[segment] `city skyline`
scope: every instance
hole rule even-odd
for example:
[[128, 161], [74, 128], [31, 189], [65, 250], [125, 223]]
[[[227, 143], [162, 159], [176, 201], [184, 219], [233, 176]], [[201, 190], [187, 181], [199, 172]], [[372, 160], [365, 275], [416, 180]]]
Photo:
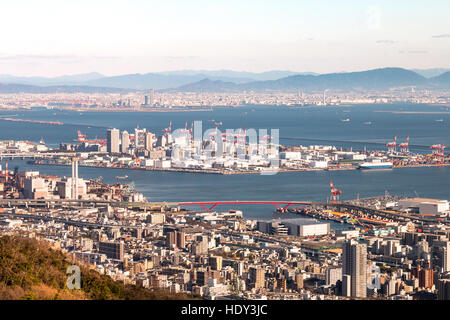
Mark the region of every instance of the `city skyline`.
[[[0, 53], [0, 65], [3, 74], [13, 74], [19, 76], [55, 76], [96, 71], [106, 75], [155, 72], [191, 69], [213, 70], [228, 69], [239, 71], [262, 72], [269, 70], [290, 70], [296, 72], [311, 72], [324, 73], [361, 70], [390, 66], [421, 69], [450, 66], [446, 58], [450, 53], [450, 24], [445, 16], [450, 4], [438, 0], [425, 7], [418, 1], [410, 2], [400, 1], [393, 4], [386, 1], [352, 3], [348, 1], [339, 3], [325, 2], [320, 3], [285, 1], [281, 3], [248, 1], [243, 3], [214, 1], [191, 3], [184, 1], [173, 1], [169, 3], [134, 1], [127, 3], [97, 1], [93, 2], [61, 3], [48, 0], [38, 4], [28, 1], [19, 1], [5, 5], [4, 12], [8, 13], [0, 24], [6, 30], [12, 30], [5, 35], [4, 45]], [[410, 23], [414, 20], [421, 23]]]

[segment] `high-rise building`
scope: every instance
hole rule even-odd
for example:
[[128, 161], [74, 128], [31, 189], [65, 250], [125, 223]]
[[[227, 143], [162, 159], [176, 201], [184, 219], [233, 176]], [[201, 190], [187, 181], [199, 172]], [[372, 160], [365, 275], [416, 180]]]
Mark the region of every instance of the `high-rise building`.
[[367, 248], [365, 244], [359, 244], [357, 241], [351, 240], [346, 242], [345, 243], [343, 249], [343, 272], [342, 270], [343, 279], [344, 281], [344, 275], [350, 276], [350, 297], [367, 297]]
[[142, 129], [136, 128], [135, 131], [135, 145], [136, 149], [145, 149], [146, 145], [146, 129]]
[[120, 152], [119, 148], [120, 142], [120, 137], [119, 139], [120, 132], [119, 130], [114, 128], [115, 129], [108, 129], [107, 132], [107, 152], [110, 153], [118, 153]]
[[153, 106], [155, 102], [154, 91], [153, 87], [150, 91], [150, 95], [149, 99], [150, 97], [149, 102], [150, 106]]
[[151, 151], [153, 148], [153, 144], [154, 134], [150, 132], [146, 132], [145, 139], [145, 149], [149, 151]]
[[121, 153], [128, 153], [129, 146], [130, 144], [130, 140], [129, 133], [127, 131], [123, 131], [121, 135]]
[[260, 267], [250, 267], [249, 270], [249, 278], [250, 284], [254, 289], [264, 288], [265, 284], [265, 270]]
[[185, 233], [182, 231], [177, 231], [176, 234], [176, 244], [179, 249], [184, 249], [185, 247]]
[[438, 283], [438, 300], [450, 300], [450, 279], [440, 279]]
[[419, 287], [424, 288], [431, 288], [433, 285], [434, 280], [433, 277], [433, 270], [431, 269], [425, 268], [421, 268], [419, 265], [418, 267], [413, 269], [412, 271], [412, 275], [419, 279]]
[[450, 241], [434, 241], [433, 244], [433, 254], [436, 261], [436, 265], [440, 268], [441, 272], [449, 272], [450, 270]]
[[147, 106], [148, 104], [148, 97], [146, 94], [144, 97], [144, 105]]
[[177, 243], [177, 232], [175, 231], [170, 231], [172, 232], [168, 232], [166, 238], [166, 243], [168, 247], [173, 248], [171, 247], [176, 247]]

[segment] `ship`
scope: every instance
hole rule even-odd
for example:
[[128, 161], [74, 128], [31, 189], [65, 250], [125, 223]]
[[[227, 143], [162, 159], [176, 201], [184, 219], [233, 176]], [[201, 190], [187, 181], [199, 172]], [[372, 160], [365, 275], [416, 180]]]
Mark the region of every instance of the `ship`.
[[342, 122], [348, 122], [351, 120], [348, 118], [344, 119], [341, 119]]
[[128, 179], [128, 175], [124, 175], [126, 176], [116, 176], [115, 178], [118, 180], [124, 180]]
[[393, 167], [393, 163], [391, 162], [383, 162], [379, 160], [373, 160], [375, 161], [361, 163], [359, 166], [359, 169], [388, 169]]

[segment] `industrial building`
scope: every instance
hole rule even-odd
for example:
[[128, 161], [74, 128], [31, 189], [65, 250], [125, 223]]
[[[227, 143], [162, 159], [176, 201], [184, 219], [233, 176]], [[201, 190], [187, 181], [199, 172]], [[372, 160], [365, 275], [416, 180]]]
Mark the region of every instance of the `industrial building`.
[[421, 214], [422, 215], [447, 215], [449, 212], [449, 204], [448, 200], [443, 200], [420, 198], [409, 198], [407, 199], [399, 200], [398, 204], [399, 210], [404, 211], [408, 211]]
[[271, 234], [284, 235], [288, 235], [304, 237], [312, 236], [325, 235], [330, 232], [330, 224], [328, 223], [319, 222], [313, 219], [297, 218], [298, 219], [274, 220], [263, 220], [257, 222], [257, 230], [264, 233]]

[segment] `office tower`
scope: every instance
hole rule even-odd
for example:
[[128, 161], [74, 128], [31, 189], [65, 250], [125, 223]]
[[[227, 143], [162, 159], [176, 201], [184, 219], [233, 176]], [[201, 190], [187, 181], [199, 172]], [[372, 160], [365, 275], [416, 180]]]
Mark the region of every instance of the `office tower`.
[[115, 129], [108, 129], [107, 132], [107, 152], [110, 153], [117, 153], [121, 152], [119, 151], [120, 137], [119, 139], [120, 132], [119, 130], [114, 128]]
[[351, 240], [345, 243], [343, 249], [343, 281], [344, 283], [344, 275], [350, 276], [350, 297], [367, 297], [367, 248], [365, 244], [359, 244], [357, 241]]
[[154, 89], [151, 89], [150, 92], [150, 98], [149, 100], [150, 106], [153, 106], [155, 101], [153, 100], [155, 99], [154, 94]]
[[210, 265], [212, 270], [216, 270], [220, 271], [222, 268], [222, 257], [218, 256], [213, 256], [209, 258], [209, 265]]
[[176, 246], [181, 249], [184, 249], [185, 247], [185, 233], [182, 231], [177, 231], [176, 234]]
[[150, 132], [146, 132], [145, 137], [145, 149], [149, 151], [151, 151], [153, 148], [153, 142], [154, 134]]
[[142, 129], [136, 128], [135, 131], [135, 145], [136, 149], [145, 149], [146, 144], [146, 129]]
[[251, 267], [249, 270], [249, 277], [250, 283], [255, 289], [264, 288], [265, 284], [265, 274], [264, 269], [263, 269], [259, 267]]
[[433, 277], [433, 270], [431, 269], [425, 268], [421, 268], [419, 265], [418, 267], [413, 269], [412, 271], [412, 275], [419, 279], [419, 287], [424, 288], [431, 288], [433, 285], [434, 280]]
[[433, 254], [435, 258], [436, 261], [436, 265], [440, 267], [441, 272], [446, 272], [450, 271], [450, 241], [434, 241], [433, 244]]
[[76, 158], [72, 158], [72, 171], [71, 190], [71, 199], [78, 199], [78, 159]]
[[148, 97], [146, 94], [144, 97], [145, 102], [144, 100], [144, 105], [147, 106], [148, 104]]
[[125, 153], [124, 154], [128, 153], [128, 151], [130, 143], [129, 133], [127, 131], [123, 131], [121, 137], [121, 153]]
[[177, 232], [175, 231], [170, 231], [172, 232], [167, 233], [166, 238], [166, 245], [171, 248], [174, 247], [176, 247], [177, 241]]
[[440, 279], [438, 283], [438, 300], [450, 300], [450, 279]]
[[123, 260], [124, 256], [124, 243], [114, 242], [99, 242], [99, 253], [106, 254], [107, 257], [112, 259]]
[[342, 280], [342, 268], [338, 267], [328, 267], [326, 271], [326, 285], [335, 285], [337, 281]]

